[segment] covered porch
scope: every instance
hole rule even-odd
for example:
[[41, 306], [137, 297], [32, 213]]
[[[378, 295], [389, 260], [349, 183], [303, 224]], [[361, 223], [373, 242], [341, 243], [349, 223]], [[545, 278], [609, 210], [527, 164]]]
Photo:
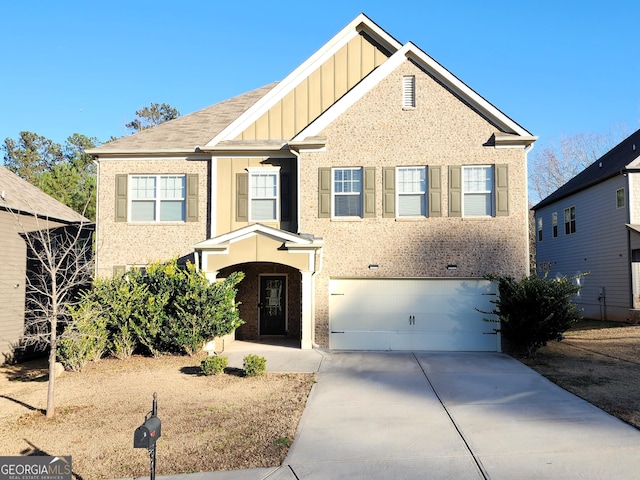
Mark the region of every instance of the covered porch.
[[299, 341], [301, 350], [313, 348], [315, 275], [320, 269], [323, 240], [307, 235], [295, 234], [260, 224], [253, 224], [246, 227], [209, 239], [194, 246], [196, 262], [210, 281], [224, 278], [232, 272], [243, 271], [245, 278], [238, 286], [238, 296], [240, 315], [245, 324], [237, 330], [237, 338], [244, 340], [257, 340], [267, 338], [287, 338]]

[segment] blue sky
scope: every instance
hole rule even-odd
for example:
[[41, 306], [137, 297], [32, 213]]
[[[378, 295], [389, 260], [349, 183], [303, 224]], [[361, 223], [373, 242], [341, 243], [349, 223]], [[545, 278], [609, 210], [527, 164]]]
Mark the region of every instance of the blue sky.
[[167, 103], [186, 114], [283, 78], [362, 11], [402, 43], [412, 41], [486, 99], [540, 139], [536, 149], [554, 143], [563, 135], [608, 131], [612, 126], [625, 125], [629, 134], [640, 127], [640, 37], [637, 26], [640, 4], [637, 0], [501, 2], [423, 0], [399, 2], [332, 0], [314, 2], [281, 0], [232, 2], [183, 0], [37, 1], [0, 0], [0, 44], [2, 63], [0, 70], [0, 143], [7, 137], [16, 138], [21, 130], [30, 130], [60, 143], [75, 132], [102, 139], [128, 134], [125, 124], [134, 118], [136, 110], [152, 102]]

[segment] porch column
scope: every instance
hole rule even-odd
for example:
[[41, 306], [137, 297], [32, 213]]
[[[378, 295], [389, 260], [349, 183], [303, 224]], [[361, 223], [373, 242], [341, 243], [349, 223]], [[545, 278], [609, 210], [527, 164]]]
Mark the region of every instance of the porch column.
[[303, 271], [302, 273], [301, 286], [302, 293], [301, 310], [302, 315], [301, 336], [301, 349], [312, 349], [313, 317], [313, 310], [312, 306], [313, 302], [313, 290], [312, 285], [313, 281], [312, 272], [307, 272]]

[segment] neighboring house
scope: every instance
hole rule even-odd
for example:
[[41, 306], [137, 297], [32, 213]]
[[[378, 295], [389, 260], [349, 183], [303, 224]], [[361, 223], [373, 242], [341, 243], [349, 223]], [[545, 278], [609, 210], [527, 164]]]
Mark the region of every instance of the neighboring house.
[[526, 154], [535, 137], [497, 109], [412, 43], [401, 44], [364, 15], [359, 16], [283, 80], [89, 151], [97, 161], [99, 179], [97, 269], [99, 276], [115, 275], [127, 268], [175, 256], [193, 259], [212, 281], [239, 269], [247, 275], [239, 285], [240, 314], [246, 323], [235, 332], [239, 340], [285, 335], [300, 340], [301, 348], [481, 350], [499, 350], [499, 338], [475, 308], [491, 309], [496, 287], [483, 278], [488, 274], [526, 275], [528, 271], [528, 222]]
[[15, 351], [24, 332], [25, 318], [25, 289], [27, 276], [37, 273], [39, 266], [34, 264], [28, 252], [28, 246], [24, 236], [36, 231], [52, 229], [56, 230], [74, 228], [81, 224], [87, 228], [87, 235], [91, 234], [93, 228], [91, 222], [70, 208], [54, 199], [14, 174], [4, 167], [0, 167], [0, 233], [3, 243], [1, 256], [3, 265], [0, 271], [0, 287], [2, 306], [0, 310], [0, 364], [14, 359]]
[[590, 274], [578, 280], [582, 287], [575, 300], [586, 318], [623, 321], [630, 319], [636, 322], [640, 319], [640, 131], [638, 130], [557, 190], [534, 206], [536, 235], [536, 260], [538, 274], [552, 277]]

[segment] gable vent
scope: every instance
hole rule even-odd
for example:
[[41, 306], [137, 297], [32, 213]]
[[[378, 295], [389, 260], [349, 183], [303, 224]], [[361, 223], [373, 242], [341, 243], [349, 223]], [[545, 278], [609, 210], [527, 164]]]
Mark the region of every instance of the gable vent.
[[413, 108], [416, 106], [415, 97], [415, 76], [403, 76], [403, 81], [402, 85], [403, 89], [403, 108]]

